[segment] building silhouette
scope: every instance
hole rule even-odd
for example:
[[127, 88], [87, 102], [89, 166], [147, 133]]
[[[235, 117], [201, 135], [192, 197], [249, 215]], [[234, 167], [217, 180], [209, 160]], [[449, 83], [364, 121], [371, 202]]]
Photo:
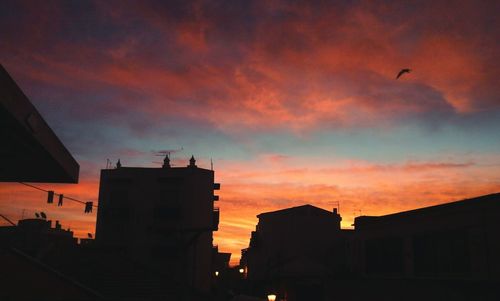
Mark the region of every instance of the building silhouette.
[[307, 205], [260, 214], [256, 231], [252, 232], [249, 248], [242, 250], [241, 264], [247, 268], [248, 292], [252, 295], [262, 297], [271, 292], [288, 301], [307, 300], [499, 300], [500, 293], [500, 194], [497, 193], [449, 203], [381, 216], [362, 216], [355, 218], [355, 230], [340, 230], [340, 217], [335, 211], [331, 212]]
[[[219, 252], [218, 246], [214, 246], [212, 250], [213, 251], [212, 256], [212, 274], [216, 277], [223, 273], [230, 268], [229, 262], [232, 254], [230, 253], [223, 252]], [[214, 280], [216, 279], [215, 277]]]
[[5, 244], [22, 250], [33, 255], [39, 250], [49, 246], [53, 249], [58, 249], [75, 247], [77, 244], [77, 239], [73, 235], [73, 231], [68, 229], [64, 230], [58, 220], [56, 221], [54, 227], [52, 227], [52, 221], [39, 218], [32, 218], [28, 219], [19, 220], [17, 225], [7, 226], [0, 227], [0, 237]]
[[360, 216], [355, 219], [355, 238], [352, 246], [353, 268], [362, 275], [366, 277], [382, 277], [428, 279], [459, 279], [482, 280], [500, 280], [500, 242], [498, 238], [500, 234], [500, 194], [492, 194], [464, 200], [381, 216]]
[[302, 299], [307, 293], [310, 298], [313, 291], [316, 299], [323, 294], [321, 287], [311, 287], [311, 283], [318, 282], [327, 277], [337, 277], [346, 270], [346, 243], [352, 231], [340, 229], [341, 217], [336, 209], [329, 211], [310, 205], [304, 205], [276, 211], [263, 213], [258, 215], [259, 221], [251, 235], [249, 248], [243, 250], [240, 265], [244, 267], [247, 279], [256, 291], [263, 295], [266, 290], [278, 290], [287, 294], [278, 296], [287, 300]]
[[218, 196], [214, 195], [214, 191], [220, 188], [220, 184], [214, 182], [214, 171], [197, 167], [193, 156], [187, 167], [171, 167], [167, 154], [162, 168], [124, 167], [120, 162], [115, 169], [106, 169], [101, 171], [95, 243], [99, 247], [123, 254], [130, 258], [158, 271], [168, 273], [172, 279], [185, 283], [201, 291], [209, 292], [212, 276], [212, 232], [218, 230], [219, 210], [214, 205], [214, 201], [218, 200]]

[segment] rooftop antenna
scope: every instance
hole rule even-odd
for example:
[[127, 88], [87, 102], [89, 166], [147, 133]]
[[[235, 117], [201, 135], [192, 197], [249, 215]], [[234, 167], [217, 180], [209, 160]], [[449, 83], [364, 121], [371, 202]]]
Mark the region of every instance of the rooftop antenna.
[[[169, 159], [173, 158], [171, 157], [171, 153], [172, 154], [178, 153], [183, 151], [183, 147], [175, 149], [171, 149], [157, 150], [159, 151], [154, 150], [150, 151], [156, 156], [159, 156], [164, 157], [168, 156]], [[153, 163], [164, 164], [164, 162], [160, 162], [152, 161]], [[174, 166], [174, 164], [170, 163], [171, 161], [169, 163], [170, 166]]]
[[211, 169], [213, 172], [213, 161], [211, 157]]

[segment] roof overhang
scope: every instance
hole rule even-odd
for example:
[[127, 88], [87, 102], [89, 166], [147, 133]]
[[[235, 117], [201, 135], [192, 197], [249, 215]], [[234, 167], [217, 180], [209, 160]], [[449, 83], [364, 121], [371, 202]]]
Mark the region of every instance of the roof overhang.
[[0, 63], [0, 167], [0, 181], [7, 182], [31, 182], [78, 183], [79, 165], [45, 121], [40, 114]]

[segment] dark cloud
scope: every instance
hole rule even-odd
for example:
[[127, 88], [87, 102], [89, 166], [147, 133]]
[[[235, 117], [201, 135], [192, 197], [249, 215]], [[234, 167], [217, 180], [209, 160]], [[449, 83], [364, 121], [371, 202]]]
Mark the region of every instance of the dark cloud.
[[[15, 2], [2, 2], [2, 35], [0, 57], [10, 72], [30, 89], [37, 89], [35, 95], [44, 95], [48, 113], [60, 112], [72, 118], [84, 120], [106, 120], [120, 123], [119, 119], [129, 120], [132, 115], [137, 121], [128, 123], [130, 127], [146, 129], [149, 120], [157, 120], [163, 116], [183, 117], [187, 120], [197, 119], [221, 128], [288, 127], [292, 129], [306, 129], [392, 125], [411, 120], [427, 125], [435, 126], [499, 107], [498, 80], [498, 32], [493, 3], [450, 5], [436, 0], [432, 3], [356, 2], [337, 3], [290, 1], [208, 1], [92, 2], [52, 1], [45, 3]], [[395, 82], [394, 76], [401, 67], [413, 67], [415, 72]]]

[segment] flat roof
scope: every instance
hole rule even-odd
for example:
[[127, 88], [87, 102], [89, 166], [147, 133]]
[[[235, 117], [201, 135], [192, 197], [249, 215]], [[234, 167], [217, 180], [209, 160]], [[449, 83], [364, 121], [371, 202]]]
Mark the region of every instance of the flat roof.
[[473, 208], [478, 208], [482, 206], [488, 206], [493, 205], [500, 206], [500, 192], [486, 195], [470, 198], [452, 202], [446, 203], [400, 212], [379, 216], [360, 216], [355, 218], [355, 223], [370, 223], [385, 220], [405, 219], [409, 217], [419, 216], [426, 214], [448, 212], [447, 210], [455, 210], [460, 209], [465, 210], [469, 210]]
[[33, 105], [0, 63], [0, 145], [0, 182], [36, 182], [59, 183], [77, 183], [79, 175], [79, 165]]

